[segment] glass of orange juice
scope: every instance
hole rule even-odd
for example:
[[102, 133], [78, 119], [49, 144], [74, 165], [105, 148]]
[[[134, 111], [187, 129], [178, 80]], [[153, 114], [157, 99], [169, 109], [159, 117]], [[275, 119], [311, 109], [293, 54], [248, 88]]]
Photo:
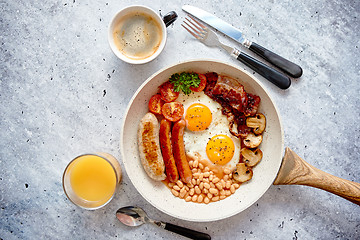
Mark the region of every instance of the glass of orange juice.
[[86, 154], [78, 156], [69, 163], [66, 168], [63, 175], [63, 188], [69, 200], [75, 204], [85, 209], [94, 210], [106, 205], [112, 199], [115, 194], [117, 187], [121, 180], [121, 170], [119, 162], [112, 155], [105, 153], [98, 153], [94, 154]]

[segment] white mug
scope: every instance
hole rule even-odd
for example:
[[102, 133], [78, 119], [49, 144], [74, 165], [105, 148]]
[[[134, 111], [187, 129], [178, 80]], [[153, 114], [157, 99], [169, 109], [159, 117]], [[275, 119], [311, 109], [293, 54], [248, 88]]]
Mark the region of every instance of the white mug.
[[[111, 49], [117, 57], [126, 62], [132, 64], [143, 64], [151, 61], [157, 57], [161, 53], [165, 46], [167, 38], [166, 27], [165, 21], [170, 22], [164, 19], [164, 20], [153, 10], [145, 6], [136, 5], [127, 7], [119, 11], [111, 20], [108, 31], [108, 38]], [[177, 17], [176, 12], [171, 12], [176, 15], [176, 17], [171, 19], [171, 24]]]

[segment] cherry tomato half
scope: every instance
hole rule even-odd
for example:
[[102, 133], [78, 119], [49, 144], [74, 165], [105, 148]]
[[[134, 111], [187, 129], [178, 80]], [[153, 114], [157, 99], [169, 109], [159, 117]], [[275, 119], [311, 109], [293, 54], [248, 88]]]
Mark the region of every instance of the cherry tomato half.
[[206, 86], [207, 80], [205, 75], [203, 74], [198, 74], [199, 80], [200, 78], [200, 83], [198, 87], [194, 88], [196, 87], [190, 87], [190, 91], [191, 90], [195, 92], [200, 92], [204, 90]]
[[161, 95], [160, 94], [156, 94], [152, 96], [149, 101], [149, 110], [153, 113], [158, 114], [162, 114], [161, 109], [162, 111], [162, 106], [164, 105], [164, 101], [161, 99]]
[[179, 92], [176, 92], [175, 93], [173, 84], [168, 81], [168, 82], [163, 83], [159, 88], [160, 88], [161, 99], [165, 101], [166, 102], [171, 102], [177, 99], [179, 95]]
[[168, 103], [165, 103], [162, 108], [162, 113], [165, 118], [170, 121], [175, 122], [181, 119], [184, 113], [184, 109], [183, 105], [179, 102], [172, 102]]

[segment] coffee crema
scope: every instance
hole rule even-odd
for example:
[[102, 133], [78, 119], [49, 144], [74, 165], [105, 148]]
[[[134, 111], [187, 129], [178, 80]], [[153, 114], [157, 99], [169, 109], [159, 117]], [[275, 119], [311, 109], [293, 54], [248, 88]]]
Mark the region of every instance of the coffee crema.
[[114, 42], [118, 49], [126, 56], [131, 59], [139, 60], [148, 58], [152, 55], [159, 49], [162, 39], [162, 29], [159, 22], [151, 16], [145, 13], [140, 13], [136, 12], [134, 13], [130, 13], [121, 18], [115, 26], [113, 33]]

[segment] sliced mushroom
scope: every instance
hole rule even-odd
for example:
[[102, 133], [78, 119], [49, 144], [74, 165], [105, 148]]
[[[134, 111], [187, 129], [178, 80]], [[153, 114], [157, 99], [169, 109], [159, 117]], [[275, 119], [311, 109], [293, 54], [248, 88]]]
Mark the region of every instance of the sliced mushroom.
[[260, 113], [259, 113], [254, 116], [256, 117], [248, 117], [246, 120], [246, 125], [251, 128], [253, 128], [253, 132], [258, 135], [263, 133], [264, 129], [265, 131], [266, 123], [266, 119], [264, 115]]
[[250, 133], [244, 138], [243, 142], [246, 147], [251, 148], [256, 148], [261, 144], [262, 140], [262, 135], [255, 136], [257, 135], [254, 135], [256, 134]]
[[252, 178], [253, 174], [252, 168], [246, 167], [245, 163], [238, 163], [236, 166], [236, 168], [232, 175], [234, 180], [235, 180], [241, 183], [248, 181]]
[[253, 167], [259, 163], [262, 158], [263, 155], [261, 150], [257, 148], [255, 151], [249, 150], [251, 149], [243, 148], [241, 150], [241, 155], [243, 156], [245, 164], [248, 167]]

